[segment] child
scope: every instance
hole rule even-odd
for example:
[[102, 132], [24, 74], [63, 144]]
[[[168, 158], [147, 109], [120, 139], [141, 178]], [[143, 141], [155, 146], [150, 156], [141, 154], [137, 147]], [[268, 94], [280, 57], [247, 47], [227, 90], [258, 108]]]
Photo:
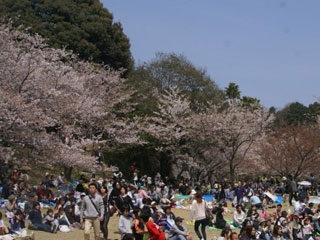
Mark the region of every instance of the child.
[[134, 218], [133, 224], [132, 231], [133, 229], [133, 234], [136, 240], [141, 240], [143, 239], [144, 231], [144, 226], [141, 220], [140, 221], [140, 216], [141, 210], [139, 209], [135, 209], [133, 210]]
[[129, 214], [129, 208], [127, 207], [125, 207], [119, 219], [119, 226], [118, 224], [120, 235], [121, 233], [121, 240], [125, 235], [126, 234], [130, 234], [132, 233], [130, 217], [128, 216]]
[[304, 218], [303, 224], [304, 222], [303, 226], [302, 231], [305, 239], [313, 238], [314, 234], [314, 229], [311, 223], [310, 218], [306, 218], [305, 220]]
[[47, 214], [44, 220], [44, 223], [48, 225], [52, 228], [52, 232], [55, 233], [57, 232], [59, 225], [58, 219], [53, 215], [53, 211], [52, 209], [48, 209], [47, 212]]
[[9, 232], [8, 228], [4, 225], [4, 223], [2, 219], [2, 214], [0, 211], [0, 235], [4, 235], [9, 233]]

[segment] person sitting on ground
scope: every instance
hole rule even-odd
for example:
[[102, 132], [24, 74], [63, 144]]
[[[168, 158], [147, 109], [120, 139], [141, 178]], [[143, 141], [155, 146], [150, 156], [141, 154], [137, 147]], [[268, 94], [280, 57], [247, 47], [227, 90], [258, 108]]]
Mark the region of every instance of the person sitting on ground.
[[265, 207], [263, 207], [259, 216], [260, 218], [265, 219], [270, 217], [270, 214], [267, 212]]
[[275, 225], [273, 230], [273, 234], [272, 235], [271, 240], [284, 240], [284, 238], [282, 236], [282, 231], [281, 226], [277, 225]]
[[277, 225], [281, 226], [281, 224], [283, 220], [287, 220], [288, 215], [287, 211], [282, 211], [281, 214], [281, 216], [276, 220], [275, 225]]
[[32, 192], [27, 195], [28, 197], [28, 201], [26, 202], [25, 203], [24, 207], [24, 211], [26, 214], [30, 214], [29, 213], [33, 208], [34, 203], [37, 202], [37, 195], [33, 192]]
[[252, 206], [256, 206], [257, 209], [261, 209], [262, 208], [262, 204], [261, 200], [256, 194], [255, 192], [254, 195], [250, 197], [250, 202]]
[[269, 234], [268, 236], [267, 234], [264, 230], [266, 226], [266, 221], [267, 223], [266, 219], [260, 218], [259, 219], [259, 225], [256, 229], [257, 240], [258, 239], [264, 240], [268, 239], [269, 240], [270, 238]]
[[217, 240], [230, 240], [231, 238], [231, 234], [232, 232], [230, 228], [225, 228], [221, 231], [220, 238], [219, 236]]
[[233, 219], [233, 223], [235, 227], [241, 228], [241, 227], [243, 223], [246, 218], [246, 214], [243, 212], [242, 207], [241, 205], [237, 205], [236, 207], [236, 211], [234, 212]]
[[130, 217], [129, 216], [130, 208], [126, 206], [123, 209], [122, 214], [120, 216], [118, 224], [119, 231], [121, 235], [121, 239], [123, 238], [125, 234], [132, 234], [131, 223]]
[[80, 229], [81, 225], [80, 224], [80, 217], [76, 216], [75, 213], [75, 205], [70, 205], [66, 207], [65, 212], [66, 218], [70, 224], [71, 226], [71, 227]]
[[302, 230], [304, 237], [304, 239], [308, 239], [313, 238], [314, 240], [314, 229], [311, 223], [310, 218], [307, 217], [303, 222], [303, 226]]
[[59, 186], [63, 184], [64, 184], [64, 172], [61, 172], [57, 179], [58, 183], [58, 187]]
[[21, 190], [20, 188], [19, 194], [17, 198], [17, 203], [22, 203], [26, 201], [27, 201], [27, 199], [26, 192], [24, 188], [22, 188]]
[[220, 203], [219, 205], [216, 209], [216, 216], [215, 227], [219, 229], [225, 229], [227, 225], [227, 223], [223, 216], [224, 210], [223, 206]]
[[304, 204], [301, 198], [299, 198], [298, 201], [297, 200], [294, 204], [294, 211], [300, 214], [302, 213], [305, 206], [305, 202]]
[[252, 205], [247, 214], [247, 218], [252, 222], [253, 226], [257, 229], [259, 225], [259, 213], [258, 213], [256, 205]]
[[320, 217], [317, 218], [319, 219], [314, 220], [313, 224], [314, 230], [316, 234], [320, 234]]
[[50, 227], [54, 225], [54, 214], [52, 209], [48, 209], [46, 215], [44, 219], [44, 223], [50, 226]]
[[230, 240], [238, 240], [238, 233], [234, 232], [232, 232], [230, 236]]
[[6, 179], [8, 180], [3, 184], [2, 189], [2, 195], [4, 199], [8, 199], [9, 196], [14, 193], [13, 187], [13, 183], [10, 179]]
[[141, 213], [141, 218], [144, 224], [145, 224], [150, 236], [149, 239], [150, 240], [166, 240], [164, 232], [161, 231], [158, 225], [155, 224], [152, 220], [151, 215], [151, 211], [149, 211], [146, 209], [144, 209]]
[[242, 240], [252, 240], [256, 239], [256, 231], [254, 227], [253, 226], [249, 226], [245, 228], [243, 233], [241, 234], [239, 239]]
[[4, 235], [9, 233], [9, 231], [7, 227], [6, 227], [2, 218], [2, 212], [0, 212], [0, 235]]
[[292, 218], [292, 236], [294, 240], [298, 239], [297, 235], [300, 231], [302, 227], [301, 221], [299, 217], [299, 214], [297, 213], [293, 213]]
[[144, 231], [144, 225], [140, 217], [141, 210], [136, 208], [136, 209], [133, 210], [134, 217], [133, 224], [132, 228], [133, 234], [136, 240], [141, 240], [143, 239]]
[[50, 227], [49, 225], [43, 223], [42, 216], [40, 208], [40, 204], [37, 202], [35, 202], [32, 210], [29, 214], [29, 218], [28, 218], [31, 222], [31, 228], [35, 228], [35, 229], [47, 232], [57, 233], [57, 227], [54, 225]]
[[282, 233], [282, 237], [286, 240], [291, 240], [290, 231], [288, 224], [288, 223], [287, 219], [283, 219], [281, 222]]
[[282, 204], [277, 204], [276, 211], [271, 214], [273, 218], [273, 222], [277, 222], [275, 221], [281, 216], [282, 208]]
[[53, 212], [54, 214], [59, 213], [60, 209], [63, 209], [65, 202], [64, 198], [62, 197], [61, 196], [58, 200], [57, 198], [56, 205], [53, 210]]
[[37, 195], [40, 202], [42, 202], [42, 201], [45, 197], [46, 190], [46, 186], [44, 182], [40, 183], [42, 184], [37, 188]]
[[171, 210], [171, 206], [166, 206], [164, 209], [164, 214], [163, 218], [167, 220], [167, 222], [171, 225], [175, 224], [175, 216], [173, 212]]
[[192, 238], [186, 227], [183, 225], [183, 221], [184, 219], [180, 217], [176, 217], [175, 219], [175, 223], [171, 226], [169, 233], [168, 240], [191, 240]]
[[303, 212], [307, 214], [307, 215], [314, 216], [313, 207], [314, 207], [314, 203], [310, 202], [307, 208], [306, 206], [303, 211]]
[[65, 225], [69, 227], [71, 224], [68, 219], [65, 211], [63, 210], [65, 209], [60, 209], [58, 213], [55, 214], [55, 219], [58, 219], [59, 223], [59, 225]]
[[139, 198], [145, 199], [143, 198], [151, 199], [151, 198], [147, 193], [144, 188], [144, 186], [140, 186], [138, 189], [138, 192]]
[[23, 231], [22, 230], [25, 226], [24, 220], [24, 216], [22, 211], [18, 209], [15, 213], [13, 217], [9, 220], [10, 224], [10, 231], [14, 233], [19, 232]]
[[16, 198], [13, 194], [8, 197], [8, 202], [5, 203], [6, 216], [9, 218], [10, 218], [14, 215], [13, 212], [18, 208], [16, 202]]
[[164, 213], [162, 209], [157, 209], [156, 212], [152, 213], [151, 218], [152, 216], [153, 222], [155, 222], [157, 225], [164, 217]]

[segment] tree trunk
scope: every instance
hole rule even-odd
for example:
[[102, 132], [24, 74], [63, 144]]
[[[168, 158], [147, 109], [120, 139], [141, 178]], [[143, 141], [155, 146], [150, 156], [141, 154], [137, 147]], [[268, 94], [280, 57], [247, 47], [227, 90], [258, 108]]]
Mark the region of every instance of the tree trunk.
[[71, 181], [71, 176], [73, 168], [74, 167], [64, 167], [64, 173], [66, 180]]
[[235, 172], [234, 168], [230, 166], [230, 182], [233, 183], [235, 179]]

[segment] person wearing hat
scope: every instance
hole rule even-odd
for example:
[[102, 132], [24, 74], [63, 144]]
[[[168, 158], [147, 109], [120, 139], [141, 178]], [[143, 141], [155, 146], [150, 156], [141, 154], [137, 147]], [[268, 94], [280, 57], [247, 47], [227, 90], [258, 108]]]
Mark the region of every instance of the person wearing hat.
[[169, 231], [169, 233], [168, 240], [188, 240], [192, 239], [190, 234], [187, 229], [183, 224], [183, 221], [184, 219], [180, 217], [176, 217], [175, 222], [171, 227], [171, 228]]
[[260, 218], [258, 219], [259, 225], [256, 232], [257, 232], [257, 235], [258, 239], [270, 239], [270, 237], [268, 238], [266, 238], [266, 234], [264, 230], [264, 229], [266, 226], [266, 224], [267, 220], [263, 218]]
[[292, 233], [293, 239], [298, 239], [298, 232], [300, 232], [302, 227], [302, 225], [301, 220], [298, 213], [296, 211], [293, 215], [292, 220]]
[[188, 197], [188, 203], [191, 204], [195, 198], [196, 191], [193, 189], [192, 189]]

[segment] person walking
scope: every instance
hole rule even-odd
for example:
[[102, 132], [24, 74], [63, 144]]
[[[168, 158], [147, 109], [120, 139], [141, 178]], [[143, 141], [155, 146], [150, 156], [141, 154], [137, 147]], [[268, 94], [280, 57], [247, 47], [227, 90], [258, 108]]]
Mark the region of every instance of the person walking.
[[90, 230], [91, 226], [93, 227], [94, 231], [94, 236], [95, 240], [100, 240], [100, 221], [103, 221], [104, 217], [104, 205], [102, 197], [97, 193], [97, 188], [95, 183], [90, 183], [89, 186], [89, 195], [85, 196], [81, 204], [80, 217], [80, 222], [82, 225], [84, 221], [84, 239], [86, 240], [90, 240]]
[[104, 236], [104, 240], [107, 240], [108, 238], [108, 223], [110, 218], [109, 207], [109, 198], [107, 186], [103, 185], [99, 188], [99, 192], [103, 200], [104, 206], [104, 216], [103, 220], [100, 225], [101, 230]]
[[[196, 233], [200, 240], [201, 239], [206, 240], [206, 233], [205, 229], [208, 222], [206, 218], [206, 204], [203, 198], [201, 197], [204, 195], [200, 191], [196, 193], [195, 198], [195, 199], [192, 204], [191, 209], [191, 215], [194, 220], [195, 218], [195, 222], [194, 229]], [[199, 228], [201, 224], [201, 232], [200, 234]]]
[[296, 181], [295, 181], [291, 175], [289, 175], [288, 189], [289, 195], [289, 203], [291, 207], [292, 205], [292, 199], [294, 198], [296, 202], [298, 198], [297, 196], [297, 192], [298, 190]]

